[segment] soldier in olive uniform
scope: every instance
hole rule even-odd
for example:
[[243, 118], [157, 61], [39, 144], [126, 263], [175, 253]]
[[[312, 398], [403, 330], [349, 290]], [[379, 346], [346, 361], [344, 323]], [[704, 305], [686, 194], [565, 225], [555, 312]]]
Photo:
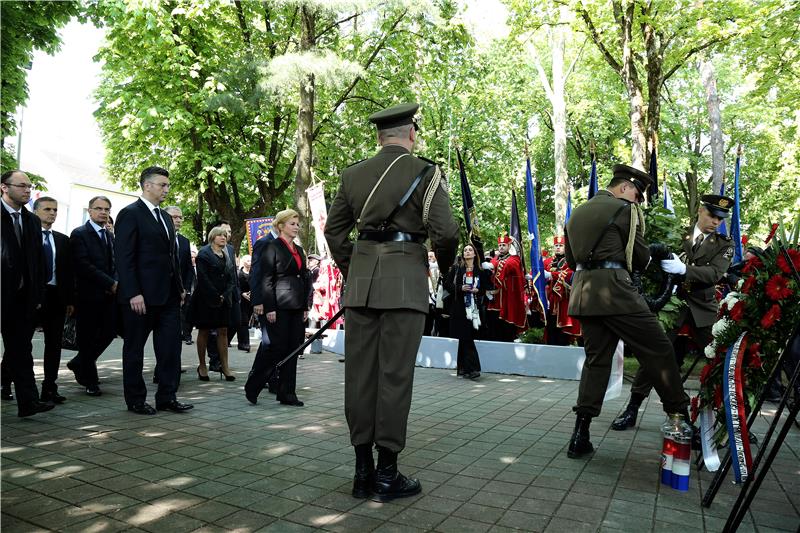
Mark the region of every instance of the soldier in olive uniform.
[[[342, 174], [340, 187], [326, 221], [325, 235], [333, 257], [346, 280], [343, 301], [345, 309], [345, 411], [356, 456], [353, 496], [384, 501], [420, 493], [419, 481], [407, 478], [397, 471], [397, 455], [405, 446], [408, 413], [410, 408], [415, 361], [429, 307], [427, 282], [428, 256], [424, 242], [428, 237], [440, 264], [452, 265], [458, 244], [459, 230], [451, 212], [448, 195], [438, 166], [432, 162], [412, 155], [418, 129], [413, 117], [419, 104], [402, 104], [373, 114], [368, 119], [376, 125], [381, 149], [377, 155], [346, 168]], [[378, 450], [377, 471], [371, 451], [374, 443]], [[350, 241], [350, 232], [355, 228], [358, 232], [357, 241]]]
[[687, 413], [689, 399], [683, 389], [672, 346], [657, 319], [633, 284], [630, 273], [635, 270], [644, 270], [650, 259], [649, 247], [644, 239], [644, 219], [638, 204], [651, 181], [649, 174], [625, 165], [615, 165], [613, 178], [606, 190], [601, 190], [589, 201], [574, 210], [566, 228], [566, 260], [575, 272], [568, 310], [569, 315], [580, 319], [583, 328], [585, 359], [578, 393], [576, 425], [569, 444], [568, 457], [576, 458], [594, 451], [589, 438], [589, 428], [592, 418], [600, 414], [610, 373], [613, 354], [620, 338], [630, 347], [659, 394], [667, 413]]
[[[676, 256], [661, 262], [662, 269], [683, 279], [678, 292], [679, 297], [688, 304], [681, 309], [674, 328], [669, 335], [675, 349], [678, 367], [682, 365], [685, 353], [685, 343], [679, 334], [688, 324], [689, 336], [702, 352], [712, 339], [711, 327], [716, 320], [718, 305], [715, 295], [715, 285], [723, 278], [731, 264], [733, 253], [731, 238], [717, 232], [717, 228], [728, 215], [735, 202], [732, 198], [716, 195], [704, 195], [701, 199], [702, 203], [698, 210], [697, 224], [684, 235], [683, 246], [686, 260], [682, 261]], [[628, 405], [612, 424], [613, 430], [624, 430], [635, 425], [640, 405], [649, 394], [652, 387], [651, 382], [640, 368], [631, 387], [631, 397]]]

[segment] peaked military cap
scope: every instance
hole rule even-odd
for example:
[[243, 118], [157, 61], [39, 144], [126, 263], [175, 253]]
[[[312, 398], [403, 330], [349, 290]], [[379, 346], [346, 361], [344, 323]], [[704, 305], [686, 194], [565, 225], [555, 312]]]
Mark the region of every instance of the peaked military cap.
[[378, 130], [388, 129], [405, 125], [413, 124], [415, 129], [419, 129], [414, 117], [419, 107], [419, 103], [406, 103], [393, 106], [377, 112], [369, 116], [369, 121], [375, 124]]
[[735, 202], [732, 198], [720, 195], [702, 195], [701, 200], [702, 204], [711, 214], [720, 218], [727, 218], [730, 214], [729, 210], [734, 206]]
[[622, 164], [618, 164], [613, 166], [613, 177], [623, 179], [632, 182], [642, 196], [653, 181], [649, 174], [630, 166]]

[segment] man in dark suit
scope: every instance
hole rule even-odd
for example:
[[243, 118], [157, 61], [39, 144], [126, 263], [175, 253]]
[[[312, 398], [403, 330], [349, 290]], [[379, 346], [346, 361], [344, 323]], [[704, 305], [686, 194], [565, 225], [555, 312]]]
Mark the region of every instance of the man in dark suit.
[[9, 385], [14, 382], [18, 404], [18, 417], [30, 416], [53, 408], [53, 404], [40, 402], [33, 367], [32, 342], [35, 313], [44, 300], [44, 260], [42, 246], [41, 222], [23, 206], [30, 200], [32, 184], [28, 176], [23, 171], [13, 170], [2, 174], [0, 185], [2, 196], [0, 214], [2, 221], [1, 271], [0, 276], [2, 316], [0, 320], [4, 351], [2, 364], [3, 388], [3, 399], [13, 399]]
[[187, 321], [187, 315], [190, 299], [193, 291], [195, 280], [195, 270], [192, 262], [190, 241], [182, 235], [177, 233], [181, 228], [184, 218], [182, 214], [182, 210], [176, 206], [169, 206], [164, 209], [172, 219], [176, 234], [176, 242], [179, 267], [182, 281], [185, 292], [185, 296], [183, 304], [181, 307], [181, 332], [182, 338], [188, 346], [192, 344], [192, 339], [191, 335], [192, 327]]
[[568, 448], [568, 457], [577, 458], [595, 451], [589, 439], [589, 428], [592, 418], [600, 414], [610, 374], [613, 355], [620, 339], [630, 347], [659, 395], [666, 413], [683, 415], [688, 423], [689, 399], [683, 389], [672, 346], [656, 317], [632, 282], [631, 272], [644, 270], [650, 260], [650, 250], [644, 238], [644, 218], [638, 204], [642, 202], [644, 193], [652, 182], [648, 174], [627, 165], [614, 165], [613, 178], [606, 189], [600, 191], [590, 200], [574, 210], [566, 227], [565, 255], [569, 267], [575, 271], [567, 314], [581, 320], [586, 358], [583, 366], [576, 407], [576, 423]]
[[[175, 232], [171, 217], [159, 207], [169, 191], [169, 172], [161, 167], [148, 167], [140, 174], [141, 198], [124, 208], [118, 215], [115, 227], [115, 258], [119, 281], [118, 297], [123, 319], [123, 380], [125, 400], [130, 411], [144, 415], [156, 414], [156, 409], [181, 412], [193, 409], [193, 405], [180, 403], [175, 397], [180, 379], [181, 340], [180, 333], [180, 308], [184, 295], [177, 255]], [[143, 366], [144, 346], [152, 331], [157, 369], [158, 388], [155, 397], [155, 409], [146, 402], [147, 390], [142, 374]]]
[[41, 400], [61, 404], [67, 399], [58, 393], [57, 380], [61, 359], [61, 351], [65, 316], [72, 316], [74, 309], [74, 281], [72, 265], [69, 252], [69, 237], [51, 229], [56, 219], [58, 210], [58, 202], [52, 197], [42, 196], [35, 201], [33, 206], [34, 212], [41, 221], [43, 252], [45, 263], [45, 299], [39, 314], [39, 323], [43, 326], [44, 338], [44, 379], [41, 389]]
[[106, 230], [111, 208], [111, 201], [106, 196], [96, 196], [90, 199], [88, 206], [89, 219], [85, 224], [74, 229], [70, 237], [70, 251], [76, 283], [76, 325], [78, 352], [74, 358], [67, 363], [67, 368], [74, 372], [76, 381], [84, 387], [88, 396], [101, 396], [96, 362], [116, 337], [118, 313], [116, 299], [118, 285], [117, 274], [114, 262], [114, 234]]

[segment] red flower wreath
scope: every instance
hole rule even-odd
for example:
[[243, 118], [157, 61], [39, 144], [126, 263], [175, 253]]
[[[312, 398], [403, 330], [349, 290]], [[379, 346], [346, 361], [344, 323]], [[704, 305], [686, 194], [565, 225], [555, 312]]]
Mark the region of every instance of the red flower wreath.
[[[794, 249], [788, 249], [787, 252], [791, 259], [793, 265], [796, 270], [800, 271], [800, 250]], [[783, 272], [788, 274], [792, 272], [791, 268], [784, 255], [780, 253], [777, 258], [777, 265]]]
[[751, 271], [760, 269], [764, 267], [763, 262], [756, 256], [749, 258], [746, 263], [742, 269], [742, 273], [745, 274], [751, 272]]
[[741, 292], [745, 294], [748, 294], [757, 281], [757, 278], [754, 276], [749, 276], [745, 281], [743, 285], [742, 284]]
[[765, 290], [770, 299], [777, 301], [778, 300], [782, 300], [792, 295], [793, 291], [788, 286], [789, 280], [778, 273], [770, 277], [766, 284]]
[[736, 302], [736, 303], [730, 311], [729, 314], [730, 318], [736, 322], [740, 321], [744, 318], [745, 310], [745, 302], [740, 300]]
[[773, 304], [773, 306], [765, 313], [760, 322], [761, 326], [765, 329], [768, 329], [774, 325], [781, 317], [781, 307], [777, 304]]

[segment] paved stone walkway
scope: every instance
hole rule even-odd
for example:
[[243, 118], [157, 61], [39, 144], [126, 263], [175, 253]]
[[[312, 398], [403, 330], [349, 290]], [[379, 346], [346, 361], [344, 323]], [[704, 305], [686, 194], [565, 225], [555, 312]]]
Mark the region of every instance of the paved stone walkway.
[[[244, 400], [242, 385], [253, 356], [232, 349], [232, 363], [240, 378], [234, 384], [216, 380], [206, 383], [196, 380], [194, 346], [183, 348], [184, 373], [179, 399], [196, 404], [188, 414], [161, 413], [148, 417], [127, 413], [122, 396], [121, 343], [118, 339], [101, 359], [102, 398], [86, 397], [65, 369], [59, 382], [67, 403], [29, 419], [17, 419], [15, 402], [2, 402], [2, 530], [6, 532], [50, 530], [95, 532], [125, 530], [161, 532], [204, 531], [407, 531], [467, 532], [472, 531], [710, 531], [720, 531], [738, 490], [728, 480], [710, 510], [698, 504], [711, 476], [693, 472], [690, 491], [682, 494], [660, 486], [658, 479], [661, 438], [657, 430], [663, 419], [658, 400], [650, 400], [639, 429], [625, 432], [608, 431], [608, 426], [626, 398], [610, 401], [591, 429], [597, 453], [589, 460], [569, 460], [564, 450], [575, 419], [570, 411], [577, 394], [577, 382], [485, 374], [478, 382], [459, 380], [452, 371], [417, 369], [407, 448], [400, 458], [401, 470], [422, 480], [424, 494], [383, 505], [350, 497], [353, 456], [343, 412], [343, 366], [333, 354], [312, 355], [299, 362], [298, 393], [306, 408], [281, 406], [265, 393], [256, 407]], [[800, 523], [800, 432], [794, 428], [740, 531], [795, 531]], [[755, 433], [762, 435], [770, 417], [761, 418]], [[151, 356], [145, 362], [149, 382], [154, 361]], [[41, 353], [41, 335], [36, 335], [35, 351]]]

